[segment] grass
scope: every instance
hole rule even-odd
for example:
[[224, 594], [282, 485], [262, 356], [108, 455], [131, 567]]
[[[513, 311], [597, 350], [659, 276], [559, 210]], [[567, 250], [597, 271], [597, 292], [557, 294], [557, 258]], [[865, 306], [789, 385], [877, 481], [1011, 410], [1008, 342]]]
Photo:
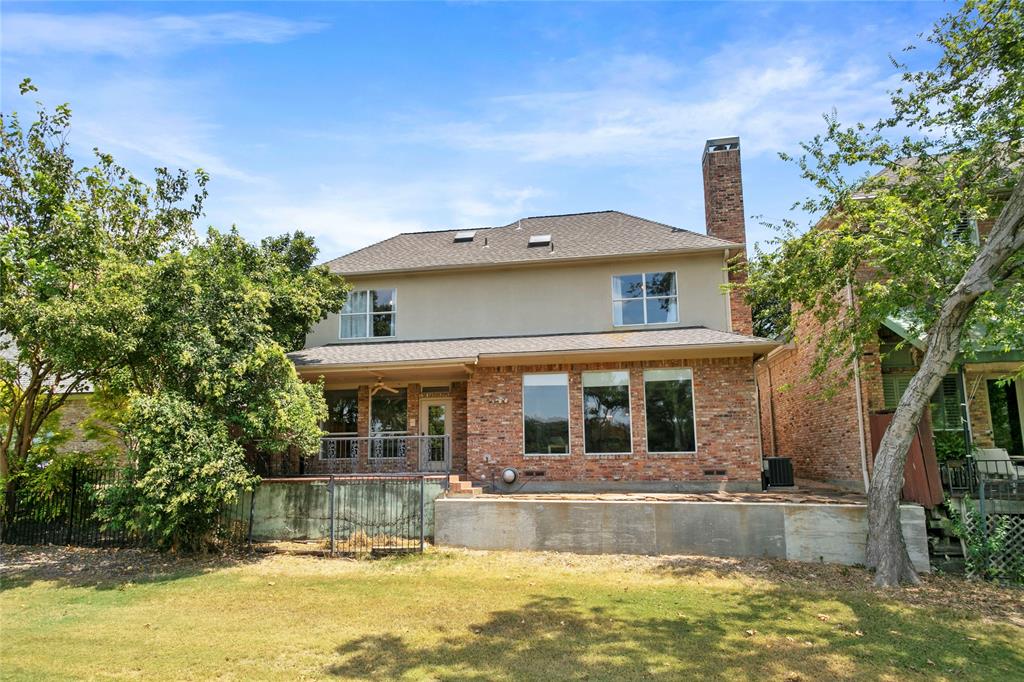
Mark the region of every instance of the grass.
[[897, 594], [873, 592], [863, 570], [779, 562], [434, 551], [422, 556], [356, 561], [287, 556], [181, 561], [142, 552], [5, 549], [6, 553], [0, 602], [0, 675], [6, 679], [129, 678], [166, 679], [577, 679], [900, 679], [1024, 679], [1024, 641], [1021, 594], [947, 578], [929, 578], [924, 588]]

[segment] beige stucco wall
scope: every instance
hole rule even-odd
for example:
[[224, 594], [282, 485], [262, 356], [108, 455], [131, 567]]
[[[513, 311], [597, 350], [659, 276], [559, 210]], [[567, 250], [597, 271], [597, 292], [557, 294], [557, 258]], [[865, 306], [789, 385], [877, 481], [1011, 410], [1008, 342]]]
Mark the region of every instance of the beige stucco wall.
[[[354, 289], [397, 288], [397, 335], [390, 340], [403, 340], [579, 332], [612, 331], [611, 275], [674, 270], [678, 276], [679, 324], [666, 326], [702, 326], [723, 330], [729, 329], [727, 298], [720, 288], [724, 281], [722, 253], [693, 255], [492, 270], [473, 270], [349, 278]], [[332, 315], [313, 328], [307, 339], [307, 347], [340, 342], [338, 315]]]

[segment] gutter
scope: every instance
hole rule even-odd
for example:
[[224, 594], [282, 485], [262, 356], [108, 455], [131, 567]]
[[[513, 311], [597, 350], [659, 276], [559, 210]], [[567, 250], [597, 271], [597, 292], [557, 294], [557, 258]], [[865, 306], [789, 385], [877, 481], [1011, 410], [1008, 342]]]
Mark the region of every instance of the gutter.
[[755, 342], [751, 343], [722, 343], [679, 345], [673, 346], [667, 345], [616, 347], [617, 346], [584, 349], [520, 351], [512, 352], [481, 352], [474, 356], [412, 360], [404, 360], [392, 362], [354, 363], [296, 363], [296, 369], [301, 372], [308, 371], [363, 371], [375, 369], [415, 369], [431, 366], [479, 365], [482, 360], [494, 360], [524, 358], [533, 358], [547, 356], [574, 356], [608, 353], [630, 354], [634, 353], [736, 350], [735, 355], [756, 354], [772, 348], [774, 344], [768, 343]]
[[478, 364], [478, 356], [416, 360], [405, 360], [392, 362], [356, 363], [347, 363], [343, 364], [337, 363], [294, 363], [297, 371], [318, 371], [323, 370], [335, 372], [340, 371], [358, 372], [379, 369], [395, 370], [410, 369], [420, 369], [426, 366], [430, 367], [461, 366]]
[[549, 264], [584, 263], [606, 261], [616, 261], [626, 258], [635, 259], [708, 254], [745, 248], [745, 244], [737, 243], [722, 246], [637, 253], [607, 254], [591, 256], [540, 259], [525, 261], [521, 260], [499, 261], [479, 263], [453, 264], [408, 268], [381, 269], [357, 271], [330, 270], [329, 261], [320, 266], [327, 266], [332, 273], [348, 278], [399, 274], [475, 270], [499, 269], [538, 266]]
[[668, 351], [679, 352], [713, 350], [740, 349], [755, 354], [771, 348], [770, 344], [756, 343], [745, 344], [737, 343], [719, 343], [715, 344], [694, 344], [681, 346], [663, 345], [649, 346], [605, 347], [587, 349], [555, 350], [479, 353], [479, 359], [524, 358], [552, 355], [559, 355], [572, 356], [603, 353], [662, 352]]

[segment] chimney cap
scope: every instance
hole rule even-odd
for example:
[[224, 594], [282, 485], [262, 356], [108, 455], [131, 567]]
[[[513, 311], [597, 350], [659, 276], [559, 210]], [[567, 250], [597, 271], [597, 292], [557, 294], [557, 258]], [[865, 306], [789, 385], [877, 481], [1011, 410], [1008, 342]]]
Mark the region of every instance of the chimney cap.
[[703, 155], [705, 156], [709, 153], [715, 153], [719, 152], [739, 150], [740, 146], [740, 140], [738, 136], [714, 138], [706, 141]]

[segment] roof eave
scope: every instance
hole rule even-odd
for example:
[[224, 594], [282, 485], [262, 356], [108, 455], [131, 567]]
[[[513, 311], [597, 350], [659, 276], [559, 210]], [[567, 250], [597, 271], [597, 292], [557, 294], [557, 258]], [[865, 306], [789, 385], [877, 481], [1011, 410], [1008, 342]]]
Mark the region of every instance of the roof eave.
[[729, 252], [745, 249], [746, 244], [737, 242], [710, 247], [665, 250], [633, 253], [607, 254], [603, 255], [545, 259], [541, 260], [522, 260], [428, 266], [411, 268], [400, 268], [348, 271], [331, 269], [332, 273], [348, 277], [373, 276], [382, 275], [447, 271], [500, 269], [583, 262], [595, 262], [628, 258], [651, 258], [678, 255], [698, 255], [710, 253]]
[[641, 356], [645, 359], [653, 357], [677, 357], [685, 355], [700, 357], [712, 357], [751, 356], [764, 354], [777, 347], [780, 343], [758, 339], [749, 341], [701, 344], [682, 344], [562, 350], [542, 350], [507, 352], [481, 353], [477, 355], [453, 358], [434, 358], [415, 361], [405, 360], [389, 362], [357, 363], [315, 363], [295, 364], [298, 372], [329, 371], [333, 372], [344, 371], [391, 370], [424, 367], [463, 366], [470, 365], [491, 366], [506, 363], [511, 360], [540, 359], [556, 363], [567, 357], [575, 359], [601, 357]]

